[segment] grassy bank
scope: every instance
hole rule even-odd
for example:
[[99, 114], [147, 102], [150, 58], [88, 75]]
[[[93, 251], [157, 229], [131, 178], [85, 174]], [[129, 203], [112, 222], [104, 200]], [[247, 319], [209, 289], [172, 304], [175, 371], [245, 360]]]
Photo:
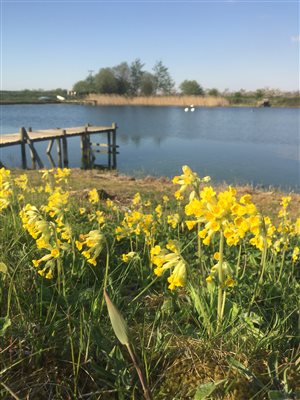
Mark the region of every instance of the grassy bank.
[[[105, 400], [146, 399], [162, 400], [215, 399], [295, 399], [299, 397], [299, 278], [300, 195], [258, 191], [250, 187], [230, 188], [210, 185], [207, 177], [200, 178], [185, 166], [182, 173], [172, 180], [148, 178], [138, 179], [97, 171], [63, 170], [22, 172], [0, 169], [0, 399], [101, 399]], [[104, 301], [104, 288], [119, 311]], [[127, 330], [118, 312], [122, 314], [128, 325]], [[126, 350], [130, 341], [130, 353]], [[132, 363], [133, 352], [137, 356]]]
[[58, 95], [66, 97], [68, 91], [61, 89], [51, 90], [47, 91], [41, 90], [35, 90], [13, 91], [0, 91], [0, 104], [38, 104], [55, 103], [59, 103], [59, 102], [56, 96]]

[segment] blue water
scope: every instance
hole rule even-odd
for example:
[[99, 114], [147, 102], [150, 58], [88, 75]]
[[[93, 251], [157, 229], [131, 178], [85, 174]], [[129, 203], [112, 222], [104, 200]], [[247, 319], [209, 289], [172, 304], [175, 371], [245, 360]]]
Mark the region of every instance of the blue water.
[[[197, 108], [194, 113], [186, 112], [180, 107], [129, 107], [120, 106], [108, 107], [59, 104], [51, 105], [0, 105], [1, 119], [1, 134], [17, 132], [21, 126], [39, 129], [80, 126], [90, 123], [94, 125], [109, 125], [113, 122], [118, 123], [117, 142], [120, 147], [117, 162], [119, 171], [137, 176], [150, 175], [171, 177], [180, 173], [182, 165], [187, 164], [202, 176], [210, 175], [215, 182], [225, 181], [230, 184], [239, 184], [248, 183], [267, 187], [272, 186], [290, 190], [300, 191], [300, 155], [299, 151], [300, 133], [300, 115], [298, 109], [260, 108]], [[21, 162], [19, 146], [0, 149], [0, 159], [7, 167], [20, 167]], [[81, 161], [79, 138], [68, 139], [70, 167], [80, 167]], [[38, 143], [36, 146], [46, 165], [50, 167], [50, 163], [44, 154], [48, 143]], [[97, 156], [96, 163], [106, 163], [106, 155]], [[91, 140], [95, 142], [104, 141], [95, 137]]]

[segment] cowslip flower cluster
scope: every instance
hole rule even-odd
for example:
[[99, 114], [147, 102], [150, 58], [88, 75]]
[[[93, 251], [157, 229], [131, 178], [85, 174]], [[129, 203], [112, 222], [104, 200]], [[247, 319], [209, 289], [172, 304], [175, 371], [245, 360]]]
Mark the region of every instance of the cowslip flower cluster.
[[190, 193], [192, 197], [197, 190], [198, 192], [201, 182], [206, 183], [210, 181], [210, 177], [209, 176], [203, 177], [205, 178], [200, 178], [197, 173], [193, 172], [189, 166], [185, 165], [182, 168], [182, 170], [183, 174], [179, 176], [175, 176], [172, 181], [175, 184], [180, 185], [180, 189], [176, 191], [174, 195], [177, 200], [182, 200], [183, 198], [182, 194], [185, 192], [190, 185], [194, 188], [194, 192]]
[[139, 211], [133, 211], [131, 212], [126, 212], [124, 218], [121, 222], [121, 225], [117, 227], [115, 231], [117, 240], [120, 241], [122, 238], [129, 237], [134, 234], [139, 236], [143, 233], [148, 238], [150, 238], [155, 228], [153, 216], [152, 214], [145, 214]]
[[[38, 249], [47, 251], [48, 252], [39, 259], [33, 259], [32, 262], [35, 267], [38, 268], [38, 273], [42, 276], [48, 279], [52, 279], [54, 268], [55, 268], [57, 259], [61, 256], [61, 251], [66, 249], [66, 245], [57, 237], [57, 227], [55, 223], [47, 221], [36, 207], [30, 204], [26, 204], [20, 212], [20, 216], [24, 227], [35, 240]], [[65, 236], [67, 230], [61, 226], [59, 229], [61, 229], [62, 236], [66, 238], [68, 243], [70, 240], [69, 234]]]
[[179, 244], [174, 241], [169, 241], [166, 246], [166, 248], [161, 248], [158, 244], [150, 249], [151, 262], [157, 267], [153, 270], [155, 275], [160, 276], [167, 270], [171, 270], [172, 271], [168, 279], [169, 284], [168, 289], [173, 290], [177, 287], [184, 287], [186, 280], [186, 263], [182, 257], [180, 253]]
[[67, 168], [57, 168], [55, 172], [54, 170], [54, 178], [56, 183], [59, 184], [62, 182], [63, 182], [67, 183], [68, 181], [69, 175], [70, 177], [71, 170]]
[[91, 204], [97, 204], [99, 201], [100, 200], [98, 192], [96, 188], [94, 188], [88, 192], [88, 199]]
[[49, 214], [50, 218], [58, 217], [62, 217], [67, 209], [66, 205], [67, 206], [69, 198], [69, 192], [65, 192], [59, 187], [55, 188], [54, 192], [49, 196], [47, 205], [42, 206], [42, 211], [44, 211]]
[[[119, 242], [123, 238], [129, 238], [133, 235], [138, 235], [144, 234], [146, 238], [147, 242], [149, 242], [156, 229], [156, 223], [155, 219], [153, 215], [149, 213], [144, 213], [142, 207], [142, 201], [139, 193], [136, 193], [132, 201], [133, 206], [134, 206], [133, 210], [125, 212], [124, 217], [120, 224], [115, 230], [116, 238]], [[161, 206], [157, 206], [155, 211], [157, 218], [160, 218], [162, 213]]]
[[8, 207], [11, 201], [12, 196], [13, 192], [11, 187], [10, 170], [5, 169], [3, 166], [0, 170], [0, 212]]
[[188, 216], [194, 216], [196, 220], [190, 220], [186, 221], [188, 228], [191, 229], [198, 223], [202, 224], [203, 229], [199, 230], [198, 235], [202, 238], [205, 245], [209, 245], [214, 234], [219, 231], [223, 232], [229, 246], [237, 245], [240, 239], [244, 238], [247, 231], [251, 231], [254, 225], [259, 224], [259, 219], [256, 218], [257, 212], [255, 205], [251, 201], [251, 195], [243, 195], [238, 202], [236, 198], [236, 190], [230, 187], [226, 190], [218, 194], [209, 186], [202, 189], [199, 194], [199, 198], [192, 197], [189, 202], [185, 207], [185, 214]]
[[79, 236], [79, 240], [75, 241], [76, 247], [86, 259], [89, 264], [96, 266], [97, 264], [97, 258], [103, 249], [105, 242], [105, 237], [103, 233], [99, 230], [92, 230], [87, 234], [82, 234]]

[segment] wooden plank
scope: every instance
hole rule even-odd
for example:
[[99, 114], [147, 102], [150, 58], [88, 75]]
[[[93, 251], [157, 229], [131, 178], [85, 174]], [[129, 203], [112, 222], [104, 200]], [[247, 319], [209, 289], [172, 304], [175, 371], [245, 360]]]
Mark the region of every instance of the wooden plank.
[[[32, 142], [60, 138], [64, 136], [80, 136], [85, 133], [92, 134], [102, 133], [106, 133], [114, 130], [114, 126], [86, 126], [81, 127], [75, 127], [67, 128], [59, 129], [61, 128], [41, 130], [32, 131], [28, 133], [29, 137]], [[16, 144], [21, 144], [20, 135], [19, 133], [14, 133], [10, 134], [0, 134], [0, 147], [3, 147]], [[63, 133], [65, 130], [65, 134]]]

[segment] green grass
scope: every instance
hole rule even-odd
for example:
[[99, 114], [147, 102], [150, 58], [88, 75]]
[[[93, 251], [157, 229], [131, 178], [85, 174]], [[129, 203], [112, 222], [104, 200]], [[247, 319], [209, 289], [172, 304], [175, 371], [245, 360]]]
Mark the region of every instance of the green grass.
[[[184, 221], [192, 218], [183, 213], [189, 196], [178, 202], [168, 191], [169, 201], [164, 204], [162, 184], [153, 193], [147, 183], [124, 181], [122, 200], [114, 198], [114, 209], [102, 199], [93, 204], [89, 202], [88, 191], [71, 190], [66, 204], [56, 205], [64, 227], [69, 226], [72, 230], [70, 244], [62, 238], [49, 200], [50, 193], [35, 190], [42, 184], [44, 188], [46, 182], [30, 173], [28, 186], [23, 191], [12, 181], [17, 175], [5, 176], [2, 171], [0, 198], [9, 198], [9, 204], [0, 211], [0, 398], [7, 399], [143, 399], [143, 390], [126, 348], [117, 339], [112, 328], [103, 295], [104, 287], [127, 323], [130, 341], [138, 357], [138, 363], [155, 400], [213, 399], [297, 399], [300, 391], [299, 356], [299, 260], [292, 262], [292, 251], [299, 242], [299, 232], [288, 237], [281, 232], [276, 232], [263, 260], [261, 251], [250, 244], [250, 233], [234, 247], [224, 246], [224, 256], [235, 283], [232, 287], [222, 285], [222, 297], [226, 293], [222, 322], [218, 318], [218, 293], [220, 286], [216, 276], [214, 285], [208, 285], [206, 279], [215, 263], [213, 255], [219, 248], [220, 235], [216, 232], [209, 246], [201, 245], [200, 255], [196, 227], [189, 232]], [[59, 237], [66, 247], [60, 247], [60, 256], [53, 261], [53, 279], [46, 279], [37, 273], [43, 263], [37, 268], [32, 262], [50, 251], [38, 248], [36, 241], [21, 224], [20, 211], [28, 203], [37, 207], [48, 204], [50, 210], [43, 209], [39, 215], [53, 231], [49, 240], [54, 247]], [[150, 254], [151, 248], [159, 243], [162, 249], [171, 238], [180, 244], [180, 256], [185, 260], [188, 272], [186, 284], [173, 291], [168, 289], [168, 270], [161, 277], [155, 276]], [[100, 241], [101, 249], [94, 267], [76, 246], [76, 242], [85, 239], [79, 235], [97, 231], [104, 235]], [[119, 240], [115, 232], [117, 227], [129, 227], [124, 217], [131, 218], [135, 210], [141, 213], [142, 219], [134, 220], [130, 233]], [[53, 171], [48, 178], [52, 185], [65, 191], [69, 190], [69, 183], [55, 183]], [[277, 238], [283, 238], [284, 250], [274, 254], [271, 250]], [[180, 222], [174, 229], [167, 223], [167, 217], [179, 213]], [[88, 179], [90, 187], [103, 188], [104, 176], [94, 180]], [[140, 188], [142, 201], [134, 205], [132, 201], [133, 189]], [[299, 214], [292, 213], [288, 226], [292, 229]], [[134, 256], [125, 262], [122, 255], [134, 250]], [[105, 222], [95, 220], [97, 211], [103, 212]], [[155, 224], [148, 225], [143, 218], [151, 215]], [[162, 204], [162, 216], [155, 210], [158, 204]], [[71, 175], [68, 182], [79, 179]], [[80, 215], [79, 208], [85, 208], [85, 212]], [[152, 226], [153, 230], [149, 237], [147, 232]], [[263, 262], [266, 268], [262, 277]], [[152, 205], [148, 204], [149, 192]], [[293, 209], [293, 199], [289, 207]]]

